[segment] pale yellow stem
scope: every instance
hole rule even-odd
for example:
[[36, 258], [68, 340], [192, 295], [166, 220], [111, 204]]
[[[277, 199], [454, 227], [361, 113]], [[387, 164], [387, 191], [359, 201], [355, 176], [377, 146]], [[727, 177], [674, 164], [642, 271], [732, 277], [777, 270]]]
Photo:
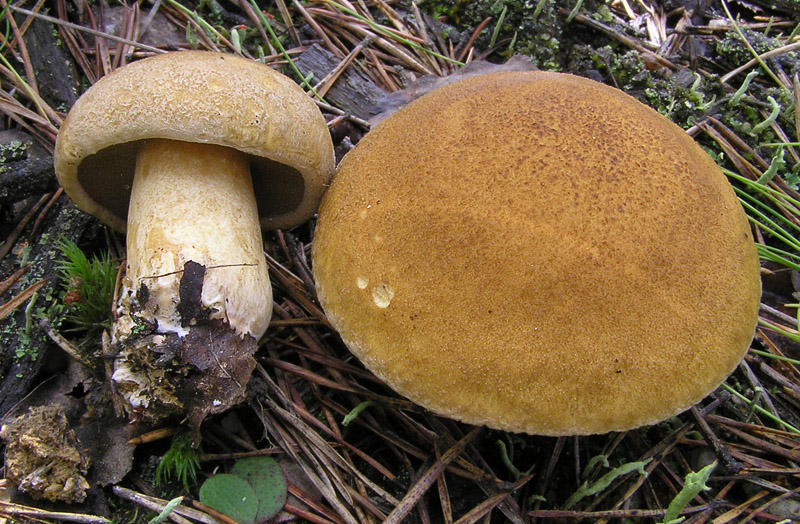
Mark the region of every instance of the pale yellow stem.
[[263, 249], [257, 209], [252, 186], [248, 156], [226, 147], [166, 140], [149, 140], [138, 154], [129, 208], [127, 240], [128, 263], [125, 284], [135, 294], [143, 283], [149, 291], [147, 309], [158, 323], [160, 332], [183, 332], [177, 308], [180, 281], [186, 262], [193, 261], [206, 267], [200, 302], [212, 311], [211, 318], [226, 319], [237, 333], [253, 335], [257, 340], [265, 332], [271, 315], [272, 295]]

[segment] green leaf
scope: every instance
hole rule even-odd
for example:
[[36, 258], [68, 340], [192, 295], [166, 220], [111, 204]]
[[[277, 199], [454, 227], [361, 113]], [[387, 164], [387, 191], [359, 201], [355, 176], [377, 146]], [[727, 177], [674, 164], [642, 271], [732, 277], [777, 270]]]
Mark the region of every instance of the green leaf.
[[232, 518], [241, 524], [254, 524], [259, 507], [259, 500], [250, 484], [240, 477], [232, 474], [218, 474], [206, 480], [201, 486], [199, 494], [202, 503]]
[[274, 517], [283, 507], [286, 501], [288, 493], [287, 483], [280, 466], [275, 460], [269, 457], [260, 456], [242, 459], [236, 462], [232, 469], [231, 473], [245, 480], [254, 490], [259, 500], [258, 512], [255, 518], [256, 524], [262, 523]]

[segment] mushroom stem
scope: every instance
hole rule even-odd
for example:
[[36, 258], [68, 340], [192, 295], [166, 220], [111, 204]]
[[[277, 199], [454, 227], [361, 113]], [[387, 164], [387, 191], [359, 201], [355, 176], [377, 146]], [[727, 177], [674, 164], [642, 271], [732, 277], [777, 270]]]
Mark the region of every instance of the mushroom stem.
[[[159, 139], [146, 142], [138, 153], [128, 215], [127, 253], [128, 261], [123, 298], [137, 296], [143, 310], [136, 314], [157, 323], [157, 332], [186, 334], [190, 319], [182, 318], [180, 302], [187, 296], [200, 296], [200, 304], [209, 312], [209, 318], [225, 320], [239, 336], [250, 335], [257, 339], [265, 332], [271, 315], [272, 294], [264, 255], [256, 202], [254, 197], [248, 157], [239, 151], [219, 146]], [[193, 285], [202, 288], [188, 291], [180, 286], [186, 263], [191, 261], [204, 266], [205, 270]]]

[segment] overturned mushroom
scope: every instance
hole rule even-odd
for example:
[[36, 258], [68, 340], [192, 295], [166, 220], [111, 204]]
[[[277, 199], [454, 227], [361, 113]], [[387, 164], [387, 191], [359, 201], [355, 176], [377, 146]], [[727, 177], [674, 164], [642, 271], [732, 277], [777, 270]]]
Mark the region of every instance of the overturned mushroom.
[[437, 413], [463, 421], [511, 431], [551, 435], [600, 433], [654, 423], [692, 406], [721, 383], [747, 351], [755, 329], [760, 297], [759, 261], [746, 217], [725, 176], [688, 135], [661, 115], [618, 90], [571, 75], [535, 72], [491, 74], [462, 81], [426, 94], [379, 124], [344, 158], [320, 209], [312, 259], [319, 297], [327, 315], [353, 353], [399, 393]]
[[305, 222], [314, 212], [333, 169], [333, 148], [324, 118], [303, 90], [290, 80], [262, 64], [233, 55], [195, 51], [170, 53], [137, 61], [101, 79], [78, 100], [64, 122], [56, 141], [55, 166], [60, 183], [78, 206], [120, 231], [127, 231], [127, 268], [113, 335], [116, 355], [113, 379], [130, 415], [153, 419], [187, 410], [196, 423], [210, 412], [220, 411], [241, 397], [254, 364], [252, 357], [258, 339], [265, 332], [271, 315], [272, 295], [261, 239], [261, 229], [288, 227]]

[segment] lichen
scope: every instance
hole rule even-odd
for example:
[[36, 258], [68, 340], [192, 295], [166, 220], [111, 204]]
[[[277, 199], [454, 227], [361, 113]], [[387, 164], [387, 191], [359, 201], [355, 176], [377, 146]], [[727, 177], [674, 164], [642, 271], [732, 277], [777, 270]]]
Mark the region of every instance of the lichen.
[[27, 151], [32, 144], [31, 141], [12, 140], [9, 142], [0, 144], [0, 164], [16, 161], [27, 159]]

